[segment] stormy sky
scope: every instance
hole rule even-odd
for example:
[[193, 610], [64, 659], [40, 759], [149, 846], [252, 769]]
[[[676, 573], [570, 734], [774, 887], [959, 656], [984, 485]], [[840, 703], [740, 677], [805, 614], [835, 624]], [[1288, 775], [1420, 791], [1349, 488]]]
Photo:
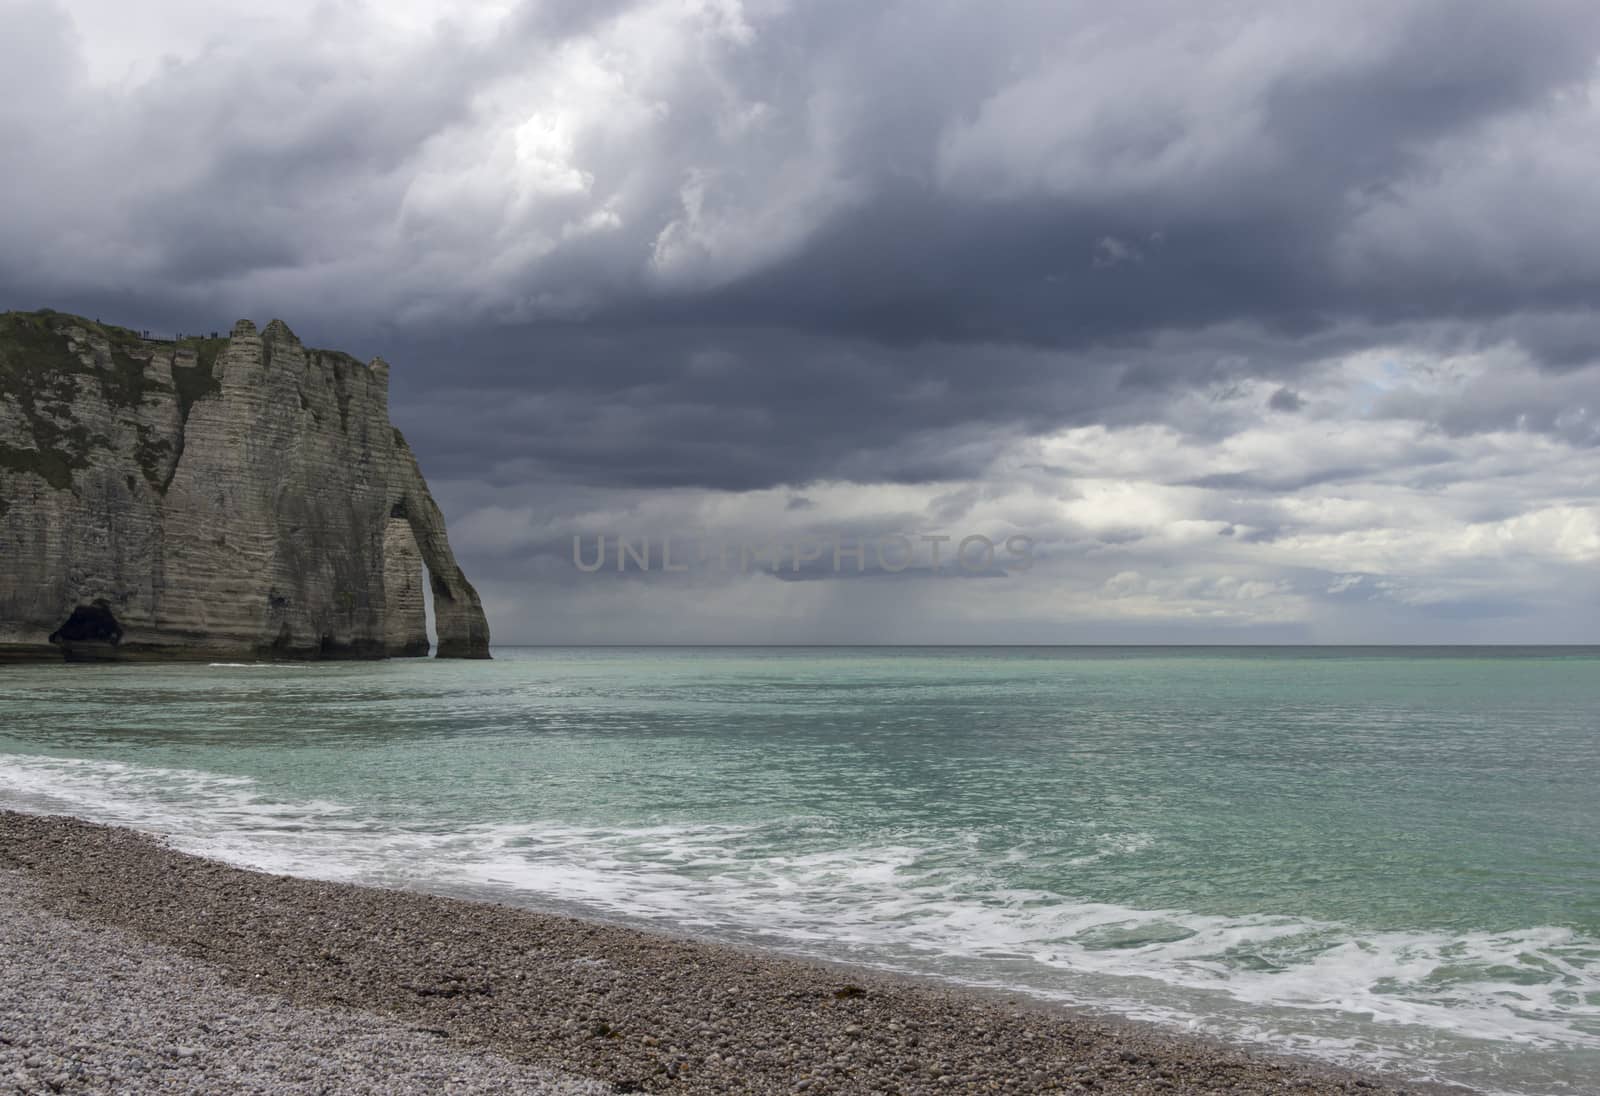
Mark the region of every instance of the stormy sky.
[[[394, 363], [393, 415], [419, 454], [500, 642], [1600, 642], [1600, 68], [1600, 7], [1588, 2], [1112, 3], [778, 0], [535, 0], [508, 3], [0, 0], [0, 307], [53, 307], [160, 332], [226, 329], [236, 317], [283, 318], [308, 342]], [[582, 573], [571, 540], [620, 534], [758, 544], [940, 535], [1032, 538], [1031, 568], [800, 566]]]

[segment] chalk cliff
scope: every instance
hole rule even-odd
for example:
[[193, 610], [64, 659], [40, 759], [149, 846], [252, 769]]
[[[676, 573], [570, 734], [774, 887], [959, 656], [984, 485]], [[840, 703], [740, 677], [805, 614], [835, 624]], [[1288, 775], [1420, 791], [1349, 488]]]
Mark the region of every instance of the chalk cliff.
[[364, 658], [426, 654], [422, 566], [433, 594], [439, 657], [487, 658], [490, 635], [479, 598], [451, 554], [443, 518], [405, 441], [389, 420], [387, 364], [304, 347], [284, 323], [237, 322], [230, 336], [155, 343], [121, 328], [49, 311], [0, 314], [0, 657], [231, 658]]

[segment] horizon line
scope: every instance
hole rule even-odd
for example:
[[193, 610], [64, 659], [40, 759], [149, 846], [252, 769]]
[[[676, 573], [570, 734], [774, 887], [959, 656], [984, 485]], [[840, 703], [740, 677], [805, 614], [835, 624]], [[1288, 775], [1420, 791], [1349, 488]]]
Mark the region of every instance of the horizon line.
[[1110, 648], [1128, 649], [1169, 648], [1207, 649], [1290, 648], [1457, 648], [1466, 649], [1495, 648], [1523, 648], [1600, 649], [1600, 640], [1592, 642], [1526, 643], [1169, 643], [1151, 642], [1129, 643], [906, 643], [884, 642], [799, 643], [697, 642], [589, 642], [491, 643], [491, 649], [590, 648], [712, 648], [716, 647], [763, 648], [990, 648], [1013, 649]]

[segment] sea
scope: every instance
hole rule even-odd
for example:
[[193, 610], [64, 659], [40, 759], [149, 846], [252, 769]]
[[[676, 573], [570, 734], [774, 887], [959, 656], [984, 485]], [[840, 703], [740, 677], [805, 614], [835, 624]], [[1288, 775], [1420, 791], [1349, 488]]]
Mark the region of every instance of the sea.
[[381, 663], [0, 666], [0, 807], [77, 816], [166, 835], [180, 849], [275, 872], [476, 897], [989, 987], [1326, 1060], [1510, 1094], [1600, 1093], [1600, 648], [672, 648], [497, 648], [493, 662], [410, 660]]

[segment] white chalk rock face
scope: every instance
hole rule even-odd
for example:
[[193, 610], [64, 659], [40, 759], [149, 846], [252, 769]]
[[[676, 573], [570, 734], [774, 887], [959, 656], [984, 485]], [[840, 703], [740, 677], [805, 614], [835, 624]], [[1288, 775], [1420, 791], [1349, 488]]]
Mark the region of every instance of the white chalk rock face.
[[384, 550], [385, 572], [385, 635], [386, 653], [391, 657], [425, 657], [430, 649], [427, 631], [422, 559], [408, 520], [392, 516], [386, 526]]
[[78, 317], [45, 311], [0, 316], [0, 658], [375, 658], [428, 652], [422, 581], [424, 563], [432, 586], [440, 657], [487, 658], [490, 637], [479, 598], [451, 554], [443, 518], [405, 441], [388, 419], [388, 365], [306, 348], [280, 320], [261, 330], [241, 320], [228, 338], [159, 343]]

